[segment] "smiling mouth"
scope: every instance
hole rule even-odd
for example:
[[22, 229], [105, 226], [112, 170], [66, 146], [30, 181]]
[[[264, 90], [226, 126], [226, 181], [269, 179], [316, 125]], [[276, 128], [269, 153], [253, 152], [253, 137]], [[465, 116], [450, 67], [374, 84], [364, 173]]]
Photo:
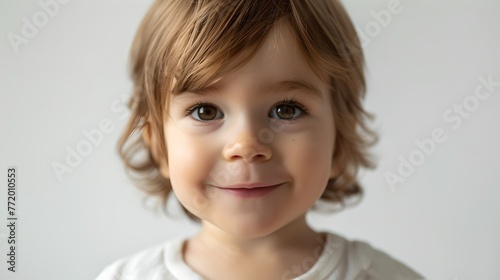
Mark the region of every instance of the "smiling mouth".
[[277, 184], [279, 185], [268, 186], [249, 188], [218, 188], [222, 190], [222, 191], [235, 196], [243, 198], [261, 197], [266, 195], [270, 193], [274, 190], [283, 185], [281, 184]]

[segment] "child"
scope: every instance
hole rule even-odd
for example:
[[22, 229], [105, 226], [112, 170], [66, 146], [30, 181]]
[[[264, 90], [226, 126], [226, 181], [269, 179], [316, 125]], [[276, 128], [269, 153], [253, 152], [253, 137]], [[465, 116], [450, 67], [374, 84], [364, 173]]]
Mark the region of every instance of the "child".
[[[143, 186], [148, 193], [160, 196], [165, 203], [172, 190], [189, 217], [202, 225], [196, 236], [178, 238], [115, 262], [107, 267], [96, 279], [231, 279], [384, 279], [424, 279], [420, 275], [401, 263], [364, 242], [348, 240], [332, 232], [316, 232], [305, 221], [306, 212], [320, 202], [344, 205], [346, 199], [361, 195], [362, 190], [354, 178], [359, 167], [373, 167], [365, 150], [375, 137], [365, 124], [368, 115], [360, 105], [365, 91], [362, 51], [354, 27], [341, 4], [335, 0], [157, 0], [150, 9], [139, 29], [132, 48], [132, 77], [136, 86], [130, 105], [132, 116], [119, 145], [121, 155], [129, 169], [144, 177]], [[149, 156], [142, 162], [135, 161], [140, 151], [147, 151]]]

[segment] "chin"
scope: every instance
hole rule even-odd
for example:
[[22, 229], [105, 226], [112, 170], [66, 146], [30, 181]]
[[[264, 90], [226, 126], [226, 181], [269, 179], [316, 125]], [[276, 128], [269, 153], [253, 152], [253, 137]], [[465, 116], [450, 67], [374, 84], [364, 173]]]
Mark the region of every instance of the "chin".
[[229, 224], [223, 225], [218, 225], [221, 229], [230, 234], [236, 236], [243, 238], [250, 239], [260, 238], [265, 237], [279, 230], [283, 226], [277, 221], [264, 221], [261, 219], [240, 219]]

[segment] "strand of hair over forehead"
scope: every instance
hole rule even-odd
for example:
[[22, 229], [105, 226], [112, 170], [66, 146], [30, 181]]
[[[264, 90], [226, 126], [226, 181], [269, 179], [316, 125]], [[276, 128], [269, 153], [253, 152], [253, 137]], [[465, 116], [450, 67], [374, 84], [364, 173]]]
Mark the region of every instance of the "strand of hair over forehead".
[[[273, 1], [259, 1], [197, 1], [191, 19], [187, 24], [188, 28], [181, 32], [179, 42], [186, 42], [180, 57], [177, 75], [179, 84], [178, 91], [191, 89], [196, 90], [207, 85], [214, 80], [216, 75], [221, 75], [241, 64], [239, 63], [248, 60], [257, 50], [255, 42], [262, 43], [264, 36], [270, 28], [269, 24], [265, 25], [261, 22], [274, 21], [284, 9], [277, 9]], [[237, 54], [244, 54], [245, 59], [241, 61], [232, 61]]]

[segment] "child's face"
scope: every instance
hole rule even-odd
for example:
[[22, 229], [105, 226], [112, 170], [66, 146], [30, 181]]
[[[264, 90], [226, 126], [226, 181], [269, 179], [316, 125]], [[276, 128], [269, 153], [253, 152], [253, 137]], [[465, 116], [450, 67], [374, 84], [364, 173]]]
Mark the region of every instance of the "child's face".
[[[332, 107], [326, 84], [319, 79], [308, 65], [300, 50], [288, 25], [280, 24], [270, 32], [263, 46], [250, 62], [217, 81], [214, 87], [202, 95], [184, 93], [172, 97], [169, 106], [169, 117], [165, 124], [165, 139], [167, 147], [169, 176], [175, 193], [180, 202], [193, 214], [227, 232], [238, 236], [255, 237], [264, 236], [277, 230], [301, 216], [313, 205], [323, 192], [332, 173], [332, 159], [335, 135]], [[279, 186], [264, 195], [245, 197], [223, 189], [231, 185], [257, 182]], [[283, 81], [304, 81], [318, 92], [296, 86], [272, 90], [270, 85]], [[307, 113], [293, 104], [282, 104], [284, 100], [292, 99], [306, 107]], [[198, 102], [203, 104], [188, 113]]]

